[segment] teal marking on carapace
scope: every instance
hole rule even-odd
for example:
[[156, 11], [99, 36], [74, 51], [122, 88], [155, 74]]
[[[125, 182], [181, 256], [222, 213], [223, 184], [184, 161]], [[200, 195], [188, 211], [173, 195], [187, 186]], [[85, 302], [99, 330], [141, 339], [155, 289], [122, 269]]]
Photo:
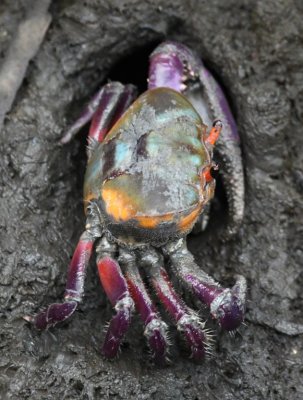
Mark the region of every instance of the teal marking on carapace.
[[[110, 196], [108, 190], [113, 190], [136, 204], [135, 215], [140, 216], [149, 215], [153, 216], [179, 212], [190, 209], [201, 202], [200, 171], [210, 164], [210, 154], [201, 140], [205, 127], [200, 117], [196, 111], [184, 96], [173, 90], [165, 88], [158, 88], [146, 92], [140, 96], [109, 133], [104, 142], [100, 144], [88, 165], [86, 176], [85, 193], [102, 199], [101, 191], [106, 189], [107, 197], [111, 202], [115, 202], [115, 196]], [[97, 174], [95, 168], [99, 158], [103, 159], [102, 168]], [[110, 179], [110, 186], [106, 183]]]

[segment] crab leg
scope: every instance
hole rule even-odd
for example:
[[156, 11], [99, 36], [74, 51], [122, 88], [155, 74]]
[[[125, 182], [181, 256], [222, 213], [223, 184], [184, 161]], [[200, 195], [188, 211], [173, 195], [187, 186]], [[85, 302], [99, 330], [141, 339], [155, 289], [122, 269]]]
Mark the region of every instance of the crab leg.
[[217, 121], [214, 121], [213, 125], [208, 135], [205, 139], [205, 142], [209, 144], [210, 146], [214, 146], [216, 143], [219, 137], [222, 130], [222, 122], [219, 120], [215, 120]]
[[236, 233], [243, 218], [244, 208], [244, 176], [241, 156], [240, 141], [235, 122], [224, 94], [222, 90], [210, 72], [204, 66], [198, 56], [185, 46], [178, 43], [170, 42], [164, 42], [156, 48], [150, 57], [149, 80], [149, 89], [162, 86], [171, 88], [177, 91], [184, 93], [200, 114], [203, 120], [207, 125], [211, 125], [212, 121], [217, 118], [221, 119], [223, 126], [222, 133], [216, 147], [223, 164], [222, 176], [227, 192], [229, 207], [229, 225], [226, 234], [228, 236]]
[[97, 263], [98, 270], [101, 282], [106, 294], [116, 311], [116, 315], [112, 317], [106, 335], [101, 351], [104, 356], [108, 358], [114, 358], [117, 354], [119, 350], [121, 342], [129, 327], [131, 321], [131, 317], [134, 307], [134, 303], [129, 292], [126, 280], [123, 275], [119, 264], [111, 257], [115, 250], [115, 246], [112, 246], [104, 237], [96, 250], [98, 254]]
[[165, 364], [168, 343], [167, 338], [167, 326], [158, 315], [157, 309], [152, 302], [143, 282], [135, 262], [135, 258], [134, 254], [125, 250], [120, 250], [120, 255], [119, 260], [125, 272], [126, 277], [131, 295], [134, 300], [137, 309], [144, 323], [145, 327], [144, 335], [145, 335], [147, 339], [155, 360], [159, 364]]
[[118, 82], [110, 82], [102, 87], [95, 95], [88, 104], [80, 116], [69, 128], [61, 140], [62, 145], [69, 142], [83, 126], [87, 124], [91, 119], [92, 122], [89, 133], [89, 141], [101, 142], [104, 138], [110, 129], [134, 100], [136, 96], [136, 88], [130, 84], [125, 86]]
[[169, 314], [176, 322], [178, 330], [183, 333], [186, 340], [191, 351], [191, 356], [198, 361], [204, 358], [205, 355], [208, 351], [209, 345], [207, 342], [207, 334], [204, 330], [204, 325], [194, 311], [187, 307], [180, 297], [177, 294], [174, 290], [167, 274], [163, 268], [155, 268], [151, 270], [151, 280], [157, 294]]
[[89, 138], [96, 141], [101, 142], [103, 141], [106, 135], [114, 124], [135, 99], [137, 91], [135, 87], [130, 84], [125, 86], [118, 82], [114, 82], [107, 84], [104, 88], [104, 94], [96, 111], [92, 119], [89, 132]]
[[82, 300], [84, 289], [84, 282], [87, 268], [95, 239], [87, 230], [81, 236], [76, 248], [68, 270], [67, 281], [64, 298], [64, 303], [55, 303], [48, 306], [47, 309], [33, 317], [29, 316], [24, 317], [27, 321], [32, 322], [37, 329], [43, 330], [55, 325], [60, 322], [64, 321], [72, 315], [76, 309], [78, 304]]
[[201, 301], [210, 307], [210, 311], [213, 318], [217, 319], [222, 328], [229, 331], [235, 330], [243, 321], [244, 317], [246, 294], [247, 287], [245, 278], [238, 274], [236, 284], [230, 289], [223, 288], [212, 278], [203, 271], [194, 261], [192, 254], [188, 251], [184, 239], [181, 239], [176, 242], [170, 243], [162, 248], [171, 259], [173, 269], [181, 279], [197, 296]]
[[151, 282], [158, 296], [168, 313], [176, 322], [178, 330], [183, 333], [191, 352], [191, 356], [197, 361], [202, 359], [209, 350], [209, 346], [207, 334], [204, 329], [204, 325], [194, 311], [187, 307], [183, 301], [174, 290], [167, 274], [165, 270], [159, 266], [161, 261], [162, 261], [159, 255], [151, 249], [142, 259], [142, 264], [149, 267], [148, 271]]

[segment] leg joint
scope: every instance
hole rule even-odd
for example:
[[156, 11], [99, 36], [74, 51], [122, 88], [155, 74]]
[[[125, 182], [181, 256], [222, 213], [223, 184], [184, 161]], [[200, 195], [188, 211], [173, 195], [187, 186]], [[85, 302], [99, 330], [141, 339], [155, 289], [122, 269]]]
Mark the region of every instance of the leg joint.
[[128, 309], [131, 313], [134, 309], [134, 302], [127, 292], [126, 294], [125, 292], [124, 297], [117, 301], [117, 302], [114, 308], [118, 313], [118, 311]]
[[97, 262], [101, 260], [100, 259], [106, 256], [113, 257], [115, 254], [117, 250], [117, 246], [116, 244], [109, 241], [108, 240], [104, 235], [99, 242], [96, 248], [97, 260]]

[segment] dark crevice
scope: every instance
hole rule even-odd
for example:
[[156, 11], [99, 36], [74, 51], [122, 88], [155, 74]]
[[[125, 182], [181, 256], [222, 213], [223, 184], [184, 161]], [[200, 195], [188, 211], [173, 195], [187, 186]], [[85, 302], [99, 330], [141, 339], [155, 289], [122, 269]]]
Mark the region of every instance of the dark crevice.
[[158, 42], [154, 42], [142, 47], [136, 49], [127, 56], [120, 59], [112, 68], [108, 76], [109, 80], [118, 81], [124, 84], [132, 83], [137, 87], [140, 93], [144, 92], [147, 88], [147, 84], [149, 63], [149, 56], [157, 45], [160, 43]]

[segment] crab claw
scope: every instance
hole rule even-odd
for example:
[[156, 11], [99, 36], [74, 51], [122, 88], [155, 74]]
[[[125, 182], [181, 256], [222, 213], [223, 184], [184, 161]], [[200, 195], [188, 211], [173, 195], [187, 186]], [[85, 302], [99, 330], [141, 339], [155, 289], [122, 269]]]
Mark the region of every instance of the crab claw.
[[60, 322], [62, 322], [68, 318], [73, 314], [77, 307], [78, 303], [75, 301], [69, 301], [71, 302], [59, 303], [51, 304], [46, 310], [41, 312], [34, 317], [28, 316], [22, 317], [27, 321], [33, 324], [37, 330], [44, 330], [50, 327], [55, 325]]
[[245, 312], [246, 282], [245, 278], [238, 275], [236, 284], [230, 289], [225, 289], [219, 294], [213, 300], [210, 305], [210, 310], [212, 317], [218, 320], [222, 328], [228, 331], [232, 331], [238, 328], [243, 321]]

